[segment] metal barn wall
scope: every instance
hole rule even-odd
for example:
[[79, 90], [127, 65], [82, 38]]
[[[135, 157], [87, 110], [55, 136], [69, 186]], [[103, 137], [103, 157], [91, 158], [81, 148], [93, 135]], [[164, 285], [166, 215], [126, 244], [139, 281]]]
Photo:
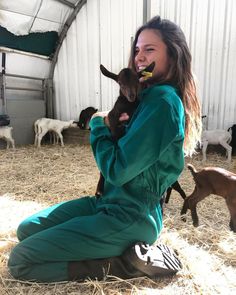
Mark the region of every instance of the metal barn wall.
[[236, 85], [235, 81], [236, 73], [236, 17], [236, 0], [161, 0], [155, 1], [151, 0], [151, 16], [158, 14], [179, 24], [185, 33], [193, 58], [193, 71], [196, 76], [199, 92], [199, 96], [202, 103], [202, 113], [207, 116], [207, 125], [208, 129], [226, 129], [236, 122]]
[[196, 76], [199, 94], [202, 104], [203, 114], [207, 115], [208, 129], [220, 128], [225, 129], [236, 122], [236, 84], [234, 80], [236, 76], [236, 17], [236, 0], [119, 0], [88, 0], [79, 13], [69, 30], [60, 52], [54, 75], [56, 117], [60, 119], [76, 119], [82, 109], [88, 106], [94, 106], [102, 110], [110, 109], [117, 95], [118, 89], [117, 85], [109, 79], [100, 75], [99, 64], [103, 63], [107, 68], [115, 72], [127, 65], [132, 36], [134, 36], [136, 29], [143, 23], [143, 4], [147, 3], [147, 16], [151, 17], [158, 14], [163, 18], [167, 18], [179, 24], [185, 33], [193, 58], [193, 70]]
[[[34, 133], [33, 124], [35, 120], [46, 115], [46, 108], [43, 94], [40, 90], [42, 87], [42, 80], [49, 76], [50, 66], [50, 60], [41, 58], [35, 56], [22, 54], [18, 53], [13, 50], [7, 50], [6, 55], [6, 89], [5, 93], [6, 99], [6, 110], [3, 109], [2, 101], [0, 98], [0, 114], [5, 110], [10, 117], [10, 124], [13, 128], [13, 135], [16, 145], [31, 144], [34, 142]], [[0, 140], [0, 148], [4, 146], [5, 148], [5, 141]], [[0, 60], [2, 60], [2, 54], [0, 51]], [[27, 88], [33, 89], [35, 90], [23, 90]], [[36, 80], [31, 78], [33, 77], [39, 78]]]
[[117, 73], [122, 67], [127, 66], [131, 43], [131, 39], [137, 27], [141, 25], [143, 20], [143, 0], [88, 0], [86, 4], [82, 7], [75, 20], [72, 24], [62, 45], [55, 70], [54, 77], [56, 117], [63, 120], [74, 119], [78, 118], [80, 111], [89, 106], [93, 106], [101, 110], [109, 110], [117, 97], [118, 87], [115, 82], [101, 75], [99, 67], [101, 63], [110, 70]]

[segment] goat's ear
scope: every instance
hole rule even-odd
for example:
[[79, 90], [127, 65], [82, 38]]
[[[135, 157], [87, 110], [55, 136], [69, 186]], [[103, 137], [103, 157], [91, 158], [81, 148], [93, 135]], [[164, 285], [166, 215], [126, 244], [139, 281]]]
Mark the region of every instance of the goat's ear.
[[105, 76], [114, 80], [117, 82], [118, 80], [118, 75], [115, 74], [109, 71], [102, 65], [100, 65], [100, 69], [103, 75], [105, 75]]

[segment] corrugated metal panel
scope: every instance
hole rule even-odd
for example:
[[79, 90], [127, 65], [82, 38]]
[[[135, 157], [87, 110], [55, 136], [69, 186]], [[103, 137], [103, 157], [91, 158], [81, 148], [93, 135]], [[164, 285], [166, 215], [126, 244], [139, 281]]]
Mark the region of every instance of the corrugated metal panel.
[[236, 15], [236, 0], [164, 0], [152, 1], [151, 16], [159, 14], [162, 18], [166, 18], [174, 21], [179, 24], [185, 33], [193, 58], [193, 70], [198, 80], [199, 94], [202, 104], [203, 114], [208, 115], [208, 129], [212, 129], [219, 128], [226, 129], [234, 123], [236, 123], [236, 83], [234, 82], [236, 75], [236, 61], [235, 57], [236, 51], [236, 20], [234, 16]]
[[[6, 74], [10, 74], [21, 75], [32, 77], [36, 77], [44, 79], [48, 77], [50, 69], [50, 61], [47, 59], [42, 59], [34, 56], [26, 55], [22, 54], [22, 55], [12, 52], [6, 52]], [[20, 90], [22, 91], [6, 89], [6, 100], [15, 99], [42, 99], [42, 93], [33, 91], [32, 92], [28, 91]], [[12, 77], [6, 77], [6, 86], [22, 87], [31, 88], [40, 88], [42, 81], [37, 81], [30, 79], [20, 79]], [[0, 52], [0, 60], [2, 60], [2, 55]]]
[[127, 66], [131, 43], [131, 37], [135, 34], [136, 28], [142, 24], [143, 16], [143, 0], [122, 0], [118, 1], [114, 0], [89, 0], [82, 8], [77, 16], [70, 29], [60, 51], [54, 74], [54, 78], [56, 110], [56, 117], [65, 120], [78, 118], [80, 111], [89, 106], [93, 106], [101, 110], [106, 110], [111, 108], [118, 94], [118, 87], [115, 82], [101, 75], [99, 68], [100, 62], [112, 72], [117, 72], [123, 67]]
[[[80, 111], [84, 108], [91, 105], [103, 110], [110, 109], [118, 93], [118, 86], [112, 81], [100, 75], [98, 64], [102, 63], [109, 69], [117, 73], [123, 67], [127, 65], [132, 36], [143, 21], [143, 0], [99, 0], [88, 0], [86, 5], [82, 8], [69, 30], [61, 49], [55, 71], [54, 79], [56, 99], [56, 116], [61, 119], [77, 118]], [[153, 16], [158, 14], [163, 18], [167, 18], [179, 24], [185, 33], [193, 58], [193, 69], [198, 81], [199, 95], [202, 102], [203, 114], [208, 115], [208, 129], [221, 128], [225, 129], [236, 122], [236, 84], [234, 80], [236, 73], [236, 19], [232, 16], [236, 15], [236, 0], [147, 0], [150, 11], [149, 15]]]

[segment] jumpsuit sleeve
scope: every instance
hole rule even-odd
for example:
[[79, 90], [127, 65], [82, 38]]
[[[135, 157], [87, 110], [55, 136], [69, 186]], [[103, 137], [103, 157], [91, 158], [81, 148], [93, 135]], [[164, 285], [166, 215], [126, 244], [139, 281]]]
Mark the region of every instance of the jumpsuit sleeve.
[[155, 163], [170, 146], [173, 141], [179, 136], [179, 123], [178, 113], [166, 100], [161, 100], [157, 105], [155, 104], [147, 105], [139, 112], [125, 135], [116, 142], [112, 140], [111, 134], [108, 128], [104, 123], [103, 118], [99, 117], [92, 119], [90, 123], [91, 131], [90, 139], [93, 153], [99, 169], [107, 181], [116, 186], [121, 186], [128, 182]]

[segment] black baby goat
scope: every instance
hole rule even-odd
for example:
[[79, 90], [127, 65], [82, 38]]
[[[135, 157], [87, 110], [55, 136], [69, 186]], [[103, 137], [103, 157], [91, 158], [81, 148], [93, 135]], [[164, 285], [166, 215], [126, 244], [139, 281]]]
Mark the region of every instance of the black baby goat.
[[[117, 75], [109, 71], [102, 65], [100, 65], [100, 69], [103, 75], [116, 81], [120, 85], [119, 95], [112, 109], [108, 114], [109, 126], [113, 139], [117, 140], [123, 136], [125, 132], [125, 123], [128, 121], [122, 122], [119, 120], [122, 113], [127, 113], [130, 121], [132, 116], [138, 105], [138, 95], [141, 89], [141, 85], [139, 79], [142, 75], [141, 73], [139, 74], [131, 69], [127, 68], [122, 69]], [[97, 196], [101, 196], [103, 194], [104, 184], [104, 177], [100, 172], [100, 178], [97, 186], [96, 193]], [[154, 68], [155, 64], [154, 62], [141, 72], [147, 73], [151, 72]]]

